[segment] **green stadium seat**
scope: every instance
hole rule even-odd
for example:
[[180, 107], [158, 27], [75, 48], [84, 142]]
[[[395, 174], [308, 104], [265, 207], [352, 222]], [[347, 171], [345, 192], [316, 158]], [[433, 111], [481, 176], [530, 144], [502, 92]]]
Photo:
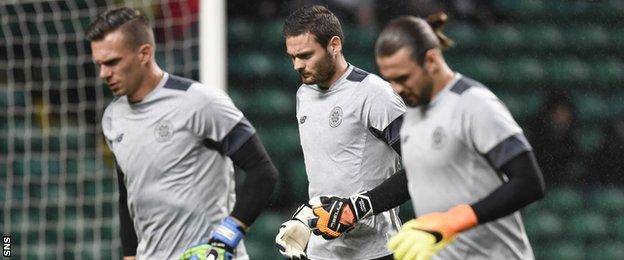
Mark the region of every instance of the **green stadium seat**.
[[303, 202], [308, 200], [308, 185], [309, 183], [306, 172], [305, 164], [302, 158], [301, 159], [293, 160], [290, 164], [288, 168], [288, 178], [291, 189], [291, 193], [294, 201], [299, 202]]
[[411, 200], [408, 200], [408, 201], [404, 203], [400, 206], [399, 213], [399, 218], [401, 219], [402, 223], [404, 223], [416, 217], [415, 214]]
[[[244, 243], [247, 251], [250, 256], [254, 259], [285, 259], [279, 252], [273, 241], [274, 239], [273, 237], [268, 244], [267, 240], [260, 240], [245, 238]], [[252, 234], [250, 233], [248, 236]]]
[[490, 84], [499, 82], [501, 78], [500, 62], [496, 60], [483, 56], [468, 56], [470, 57], [465, 57], [450, 65], [459, 72], [465, 75], [481, 82], [492, 87]]
[[261, 116], [268, 117], [282, 116], [291, 114], [295, 109], [295, 96], [290, 95], [284, 91], [277, 89], [265, 88], [261, 88], [255, 92], [254, 112]]
[[595, 151], [599, 148], [602, 143], [604, 138], [602, 129], [600, 125], [596, 123], [588, 123], [583, 125], [582, 125], [577, 133], [577, 138], [579, 142], [581, 148], [586, 155]]
[[527, 57], [520, 58], [508, 59], [503, 62], [502, 69], [502, 76], [506, 86], [512, 87], [524, 90], [531, 90], [529, 88], [541, 82], [545, 76], [544, 68], [538, 59]]
[[577, 27], [570, 27], [565, 33], [566, 42], [568, 46], [568, 49], [574, 50], [576, 51], [589, 50], [595, 51], [603, 49], [609, 46], [610, 42], [609, 41], [610, 36], [608, 31], [604, 28], [600, 26], [594, 25], [589, 26]]
[[621, 216], [624, 212], [624, 190], [620, 187], [605, 187], [597, 190], [593, 193], [590, 199], [592, 208], [596, 209], [596, 212], [599, 212], [611, 215], [612, 216]]
[[[456, 22], [449, 24], [445, 30], [448, 36], [456, 43], [456, 47], [460, 49], [463, 48], [473, 48], [481, 45], [480, 31], [471, 24], [467, 23], [454, 23]], [[454, 50], [452, 48], [450, 51]]]
[[76, 227], [72, 224], [66, 224], [63, 228], [63, 242], [66, 244], [73, 244], [77, 242], [77, 232]]
[[523, 215], [523, 218], [526, 230], [532, 240], [534, 238], [539, 241], [549, 241], [557, 238], [563, 233], [564, 229], [564, 225], [563, 221], [560, 216], [548, 210], [542, 210], [544, 211], [539, 211], [532, 214]]
[[10, 90], [6, 88], [2, 88], [4, 89], [0, 89], [0, 108], [4, 110], [10, 107], [23, 107], [30, 104], [32, 102], [30, 99], [30, 95], [25, 93], [25, 91], [19, 90]]
[[77, 175], [79, 171], [79, 164], [77, 159], [73, 158], [68, 158], [64, 161], [65, 171], [67, 175]]
[[572, 85], [583, 86], [586, 84], [590, 83], [590, 79], [589, 74], [590, 71], [588, 65], [583, 61], [577, 58], [573, 57], [564, 57], [548, 62], [546, 73], [551, 77], [547, 79], [549, 83], [566, 86]]
[[522, 45], [529, 50], [536, 52], [550, 52], [555, 51], [562, 47], [565, 41], [562, 33], [560, 29], [555, 26], [548, 24], [540, 24], [542, 25], [533, 26], [531, 27], [527, 26], [522, 29]]
[[228, 43], [231, 45], [236, 45], [240, 44], [242, 45], [247, 44], [252, 42], [255, 36], [254, 33], [255, 29], [253, 23], [245, 19], [230, 19], [227, 23], [227, 29]]
[[26, 232], [26, 236], [27, 244], [38, 244], [39, 240], [39, 234], [38, 230], [30, 229], [27, 231]]
[[567, 242], [558, 242], [542, 248], [544, 249], [540, 255], [541, 258], [535, 258], [537, 259], [560, 260], [581, 260], [586, 259], [584, 249], [583, 244], [579, 243]]
[[609, 99], [594, 91], [590, 91], [586, 92], [579, 92], [573, 93], [573, 100], [577, 106], [578, 110], [578, 114], [580, 119], [585, 121], [589, 121], [603, 119], [611, 117], [613, 111], [609, 107], [607, 102], [604, 101]]
[[14, 183], [12, 187], [12, 191], [11, 195], [13, 200], [18, 201], [19, 201], [23, 200], [26, 195], [24, 189], [25, 185], [21, 183]]
[[239, 108], [244, 114], [249, 109], [250, 109], [251, 102], [253, 98], [248, 99], [246, 95], [245, 87], [243, 86], [232, 86], [228, 87], [227, 92], [237, 108]]
[[256, 51], [249, 52], [243, 52], [234, 54], [229, 56], [228, 65], [228, 73], [231, 73], [234, 77], [247, 78], [262, 77], [266, 77], [271, 76], [274, 71], [274, 59], [264, 52]]
[[609, 260], [620, 260], [624, 259], [624, 242], [620, 241], [612, 241], [606, 240], [596, 245], [589, 248], [587, 256], [592, 259]]
[[548, 189], [547, 190], [546, 195], [543, 201], [541, 202], [543, 206], [552, 210], [557, 214], [561, 216], [566, 215], [570, 213], [576, 212], [584, 206], [584, 201], [583, 196], [580, 191], [570, 187], [553, 187]]
[[345, 56], [348, 62], [357, 67], [366, 71], [373, 73], [376, 71], [376, 66], [374, 57], [372, 54], [372, 52], [368, 53], [356, 51], [355, 49], [353, 50], [346, 50], [345, 52]]
[[568, 220], [566, 224], [566, 228], [569, 232], [568, 235], [572, 238], [588, 241], [592, 241], [596, 239], [600, 239], [605, 237], [608, 233], [608, 228], [606, 218], [602, 214], [595, 212], [582, 212], [573, 216]]
[[58, 239], [58, 232], [56, 228], [54, 227], [50, 227], [45, 229], [45, 236], [44, 240], [46, 245], [53, 245], [57, 243]]
[[610, 223], [610, 230], [609, 228], [612, 237], [616, 239], [618, 241], [624, 241], [624, 218], [622, 218], [620, 214], [616, 216], [612, 217]]
[[57, 203], [55, 202], [48, 202], [48, 205], [46, 205], [45, 210], [46, 221], [49, 222], [54, 223], [58, 221], [59, 221], [59, 213], [60, 211]]
[[599, 88], [608, 90], [611, 89], [618, 89], [620, 84], [624, 81], [624, 62], [617, 58], [610, 58], [606, 59], [601, 59], [592, 63], [591, 77], [593, 82], [595, 83], [594, 85], [599, 87]]
[[[351, 27], [353, 28], [344, 28], [345, 45], [345, 49], [353, 49], [362, 51], [367, 50], [373, 50], [375, 42], [378, 32], [371, 28]], [[372, 52], [368, 55], [372, 57]], [[348, 27], [348, 25], [342, 25]]]
[[514, 117], [518, 120], [524, 120], [535, 114], [535, 113], [539, 108], [542, 103], [543, 97], [541, 93], [524, 90], [518, 91], [505, 91], [501, 90], [495, 90], [494, 92], [507, 107]]
[[44, 198], [43, 189], [43, 184], [42, 186], [41, 181], [38, 180], [34, 183], [32, 183], [28, 184], [28, 195], [30, 200], [36, 200], [34, 201], [40, 200]]
[[494, 6], [497, 10], [503, 14], [510, 15], [516, 18], [527, 20], [538, 18], [545, 16], [547, 11], [546, 8], [545, 1], [539, 0], [526, 0], [522, 1], [508, 0], [493, 1]]
[[493, 26], [487, 29], [485, 33], [484, 38], [485, 43], [482, 45], [486, 45], [490, 50], [500, 52], [508, 53], [513, 50], [520, 46], [522, 38], [520, 31], [511, 25], [496, 25], [498, 26]]
[[[259, 241], [274, 241], [275, 236], [278, 232], [280, 225], [285, 221], [289, 219], [289, 216], [281, 214], [274, 212], [269, 211], [263, 213], [259, 216], [251, 227], [248, 235], [245, 240], [249, 239]], [[274, 245], [271, 242], [270, 245]]]
[[[103, 194], [113, 194], [117, 189], [117, 182], [116, 177], [111, 177], [107, 176], [101, 181], [103, 189], [102, 187]], [[113, 171], [112, 169], [108, 172], [112, 172]]]
[[253, 39], [263, 39], [259, 41], [254, 42], [258, 44], [267, 48], [274, 50], [278, 53], [281, 54], [280, 52], [285, 53], [285, 43], [282, 31], [283, 27], [283, 21], [279, 20], [267, 22], [261, 24], [260, 26], [255, 26], [260, 30], [256, 30], [256, 34]]
[[[255, 126], [260, 137], [273, 159], [282, 158], [290, 160], [290, 157], [300, 149], [298, 130], [296, 125], [274, 126], [267, 124], [259, 124]], [[277, 165], [284, 165], [278, 161]]]

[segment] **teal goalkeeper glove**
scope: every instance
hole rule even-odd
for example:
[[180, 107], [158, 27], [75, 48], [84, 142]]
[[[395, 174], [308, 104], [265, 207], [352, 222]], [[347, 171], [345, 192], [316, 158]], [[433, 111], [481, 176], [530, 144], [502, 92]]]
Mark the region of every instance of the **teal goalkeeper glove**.
[[212, 232], [211, 237], [208, 241], [208, 243], [200, 243], [186, 250], [178, 260], [231, 260], [233, 257], [234, 251], [236, 247], [245, 234], [244, 228], [240, 226], [237, 221], [230, 217], [226, 217], [218, 227]]

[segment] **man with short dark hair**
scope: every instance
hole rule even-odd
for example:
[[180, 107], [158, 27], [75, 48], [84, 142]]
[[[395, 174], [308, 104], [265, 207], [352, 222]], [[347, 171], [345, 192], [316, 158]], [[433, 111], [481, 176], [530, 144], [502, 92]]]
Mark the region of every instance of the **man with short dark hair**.
[[[404, 203], [409, 197], [406, 190], [389, 198], [381, 191], [371, 189], [388, 179], [405, 179], [405, 173], [397, 173], [400, 155], [399, 132], [405, 107], [399, 96], [394, 93], [388, 83], [376, 76], [347, 63], [342, 51], [344, 39], [340, 22], [333, 13], [323, 6], [306, 6], [292, 13], [285, 21], [284, 32], [287, 52], [303, 82], [297, 93], [297, 109], [296, 114], [309, 184], [309, 195], [312, 199], [310, 205], [302, 205], [293, 218], [282, 225], [276, 241], [281, 253], [290, 258], [331, 259], [392, 259], [391, 254], [385, 246], [387, 239], [398, 230], [400, 223], [396, 208], [385, 208], [387, 199]], [[306, 224], [310, 220], [316, 236], [309, 237], [310, 232]], [[338, 196], [347, 197], [341, 200]]]
[[[116, 96], [104, 112], [102, 123], [105, 139], [116, 160], [116, 168], [119, 180], [121, 233], [124, 258], [155, 259], [186, 259], [193, 258], [204, 259], [209, 255], [217, 259], [248, 259], [242, 239], [246, 231], [267, 203], [277, 179], [277, 171], [256, 134], [253, 127], [224, 92], [181, 77], [171, 75], [161, 70], [154, 60], [155, 46], [152, 30], [144, 16], [135, 9], [119, 8], [102, 13], [91, 24], [85, 33], [91, 42], [92, 56], [99, 69], [99, 77], [105, 81]], [[234, 164], [247, 173], [242, 189], [235, 194]]]

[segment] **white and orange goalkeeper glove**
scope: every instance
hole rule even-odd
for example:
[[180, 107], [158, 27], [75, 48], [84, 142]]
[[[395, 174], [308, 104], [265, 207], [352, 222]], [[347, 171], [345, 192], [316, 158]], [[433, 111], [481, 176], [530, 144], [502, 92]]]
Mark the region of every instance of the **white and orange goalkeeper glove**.
[[329, 195], [323, 196], [319, 196], [320, 205], [312, 207], [313, 211], [316, 218], [312, 219], [309, 224], [312, 229], [314, 234], [322, 237], [328, 240], [334, 239], [339, 237], [344, 233], [350, 231], [359, 220], [373, 215], [372, 203], [369, 197], [365, 193], [361, 193], [345, 198]]
[[442, 249], [455, 238], [458, 233], [469, 229], [477, 225], [478, 221], [475, 213], [471, 206], [464, 204], [452, 208], [445, 212], [436, 212], [427, 214], [407, 222], [396, 235], [391, 238], [388, 243], [388, 247], [393, 253], [395, 259], [402, 260], [428, 260], [433, 255]]
[[311, 230], [308, 225], [308, 220], [314, 217], [311, 206], [307, 203], [300, 206], [294, 214], [292, 218], [281, 225], [278, 233], [275, 239], [275, 242], [281, 254], [288, 259], [307, 259], [307, 256], [305, 252], [311, 232]]

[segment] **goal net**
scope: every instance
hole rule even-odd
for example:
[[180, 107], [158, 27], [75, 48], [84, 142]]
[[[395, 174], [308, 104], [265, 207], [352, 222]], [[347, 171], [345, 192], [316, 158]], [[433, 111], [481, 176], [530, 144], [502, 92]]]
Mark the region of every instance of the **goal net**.
[[198, 0], [125, 1], [107, 0], [74, 0], [52, 1], [31, 0], [9, 1], [0, 1], [0, 233], [12, 236], [11, 255], [20, 259], [117, 259], [121, 258], [118, 230], [117, 181], [112, 169], [112, 158], [102, 139], [100, 121], [104, 109], [113, 96], [97, 75], [97, 70], [91, 60], [89, 44], [84, 37], [84, 29], [97, 14], [111, 8], [125, 5], [143, 10], [154, 26], [157, 44], [157, 61], [162, 68], [171, 73], [195, 79], [199, 79], [198, 48]]

